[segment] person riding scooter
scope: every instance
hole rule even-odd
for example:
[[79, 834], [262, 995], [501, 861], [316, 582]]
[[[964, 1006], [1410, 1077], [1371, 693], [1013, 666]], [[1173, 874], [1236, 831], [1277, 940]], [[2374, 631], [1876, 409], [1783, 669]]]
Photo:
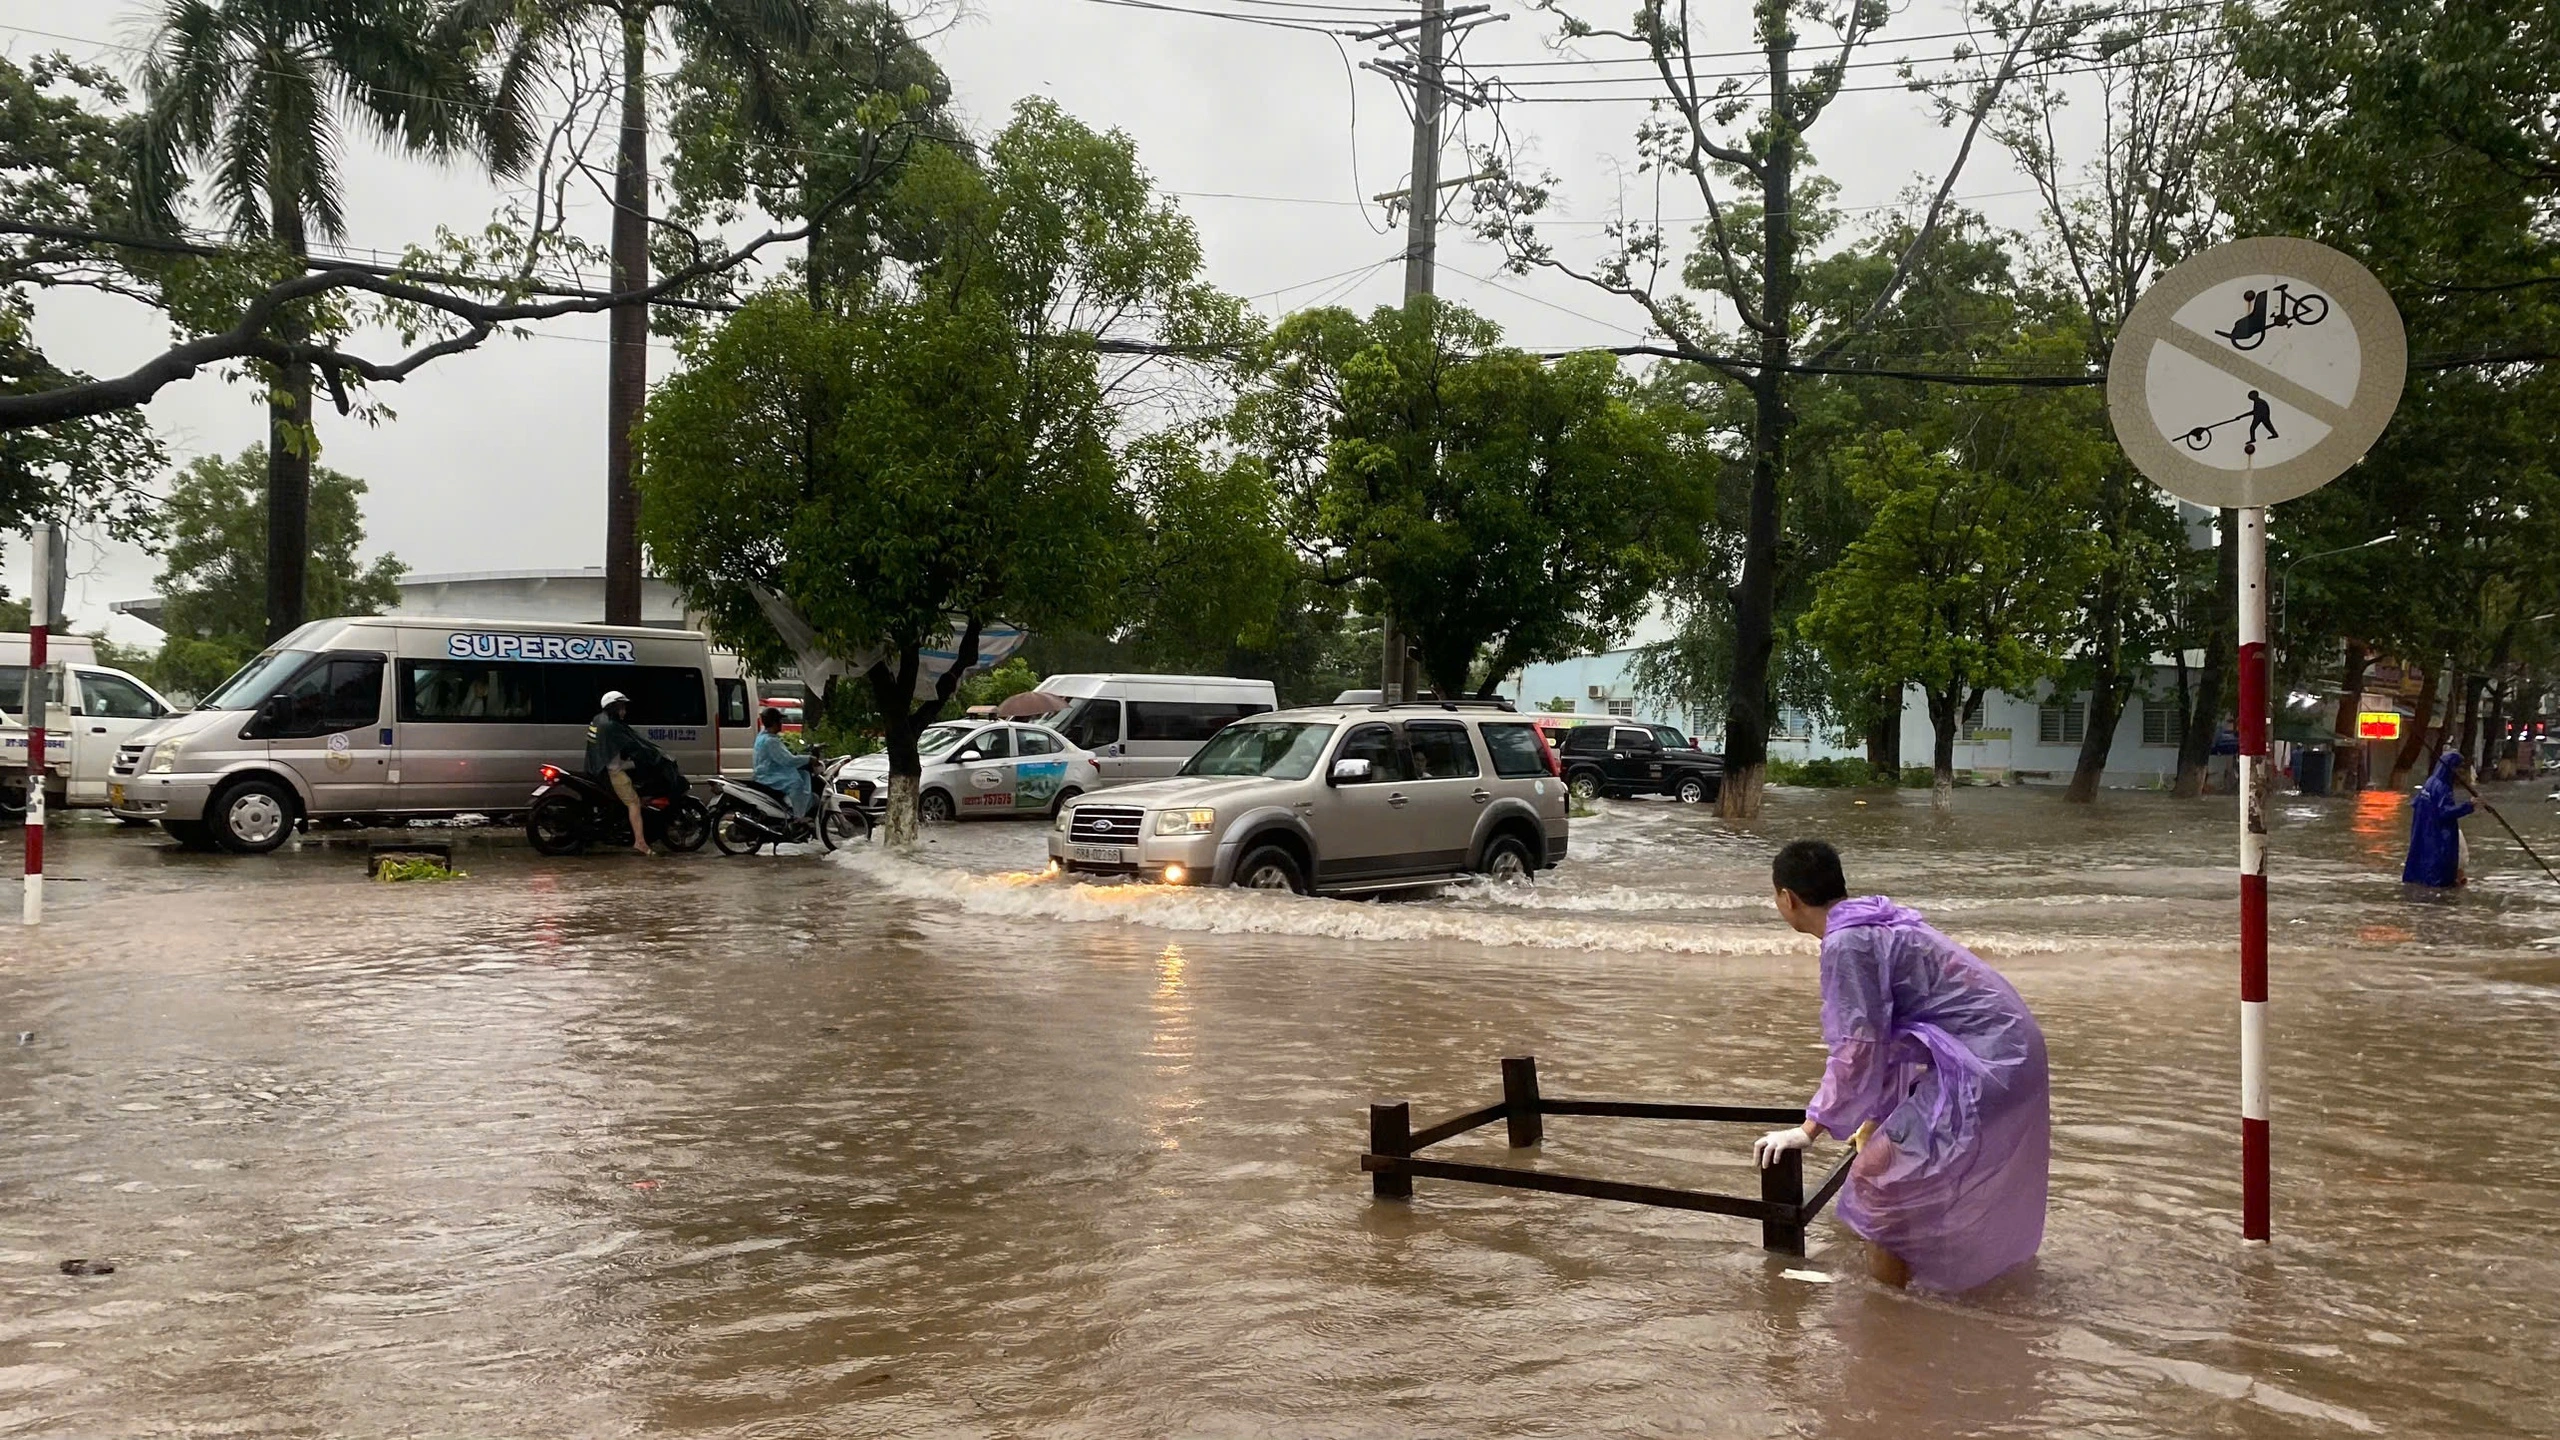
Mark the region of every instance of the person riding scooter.
[[639, 777], [655, 777], [674, 766], [663, 750], [639, 735], [628, 723], [631, 698], [618, 690], [603, 694], [599, 713], [591, 722], [587, 736], [585, 769], [605, 781], [627, 808], [635, 852], [645, 855], [652, 854], [645, 837]]
[[805, 818], [813, 812], [815, 798], [810, 779], [810, 759], [791, 751], [782, 738], [785, 716], [779, 708], [767, 707], [761, 712], [759, 732], [753, 747], [753, 782], [781, 795], [790, 805], [794, 817]]

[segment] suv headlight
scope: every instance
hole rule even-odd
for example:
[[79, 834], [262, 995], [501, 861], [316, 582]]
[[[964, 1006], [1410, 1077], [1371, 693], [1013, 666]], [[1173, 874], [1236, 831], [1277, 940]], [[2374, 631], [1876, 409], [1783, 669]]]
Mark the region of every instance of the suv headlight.
[[155, 775], [168, 774], [174, 771], [180, 746], [179, 742], [171, 741], [162, 743], [155, 747], [148, 760], [146, 773]]
[[1072, 809], [1068, 807], [1060, 807], [1053, 821], [1053, 830], [1062, 833], [1069, 832], [1072, 822]]
[[1157, 812], [1153, 826], [1153, 833], [1158, 836], [1195, 835], [1212, 833], [1216, 814], [1211, 808]]

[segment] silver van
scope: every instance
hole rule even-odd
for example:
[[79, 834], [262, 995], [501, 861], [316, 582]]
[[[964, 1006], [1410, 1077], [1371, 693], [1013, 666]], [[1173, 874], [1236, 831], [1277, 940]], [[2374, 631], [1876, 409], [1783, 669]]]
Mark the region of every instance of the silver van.
[[523, 809], [544, 763], [581, 763], [586, 729], [604, 692], [617, 689], [633, 697], [632, 724], [694, 776], [714, 773], [720, 740], [709, 644], [700, 633], [646, 628], [433, 618], [362, 617], [311, 621], [256, 658], [190, 710], [169, 716], [133, 733], [117, 751], [107, 805], [120, 818], [157, 821], [184, 845], [258, 854], [279, 847], [297, 826], [318, 819], [505, 814]]
[[1102, 787], [1170, 777], [1221, 728], [1232, 721], [1278, 708], [1273, 682], [1227, 677], [1141, 674], [1066, 674], [1043, 678], [1037, 691], [1065, 702], [1065, 709], [1044, 723], [1095, 758]]
[[1047, 848], [1059, 872], [1133, 876], [1172, 885], [1229, 885], [1347, 896], [1431, 885], [1472, 873], [1519, 883], [1567, 857], [1570, 825], [1568, 796], [1555, 754], [1527, 718], [1455, 703], [1312, 707], [1260, 714], [1225, 725], [1174, 777], [1084, 795], [1057, 812]]

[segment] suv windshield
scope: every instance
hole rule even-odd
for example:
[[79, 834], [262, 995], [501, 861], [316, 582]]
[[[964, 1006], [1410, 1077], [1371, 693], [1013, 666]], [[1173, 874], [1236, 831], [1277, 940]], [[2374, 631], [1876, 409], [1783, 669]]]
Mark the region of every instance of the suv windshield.
[[229, 679], [198, 703], [198, 710], [253, 710], [286, 683], [312, 656], [312, 652], [281, 650], [260, 655], [246, 664]]
[[917, 749], [920, 756], [937, 755], [955, 746], [960, 740], [981, 728], [974, 724], [954, 724], [946, 723], [933, 726], [924, 731], [917, 741]]
[[1232, 723], [1217, 733], [1176, 773], [1183, 776], [1258, 777], [1301, 781], [1311, 775], [1325, 746], [1336, 727], [1330, 723]]

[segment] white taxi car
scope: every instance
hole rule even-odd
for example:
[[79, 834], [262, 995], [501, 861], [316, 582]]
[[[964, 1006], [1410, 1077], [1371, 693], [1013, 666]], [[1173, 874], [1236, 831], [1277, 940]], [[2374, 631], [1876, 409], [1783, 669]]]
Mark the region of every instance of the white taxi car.
[[[1006, 815], [1053, 816], [1061, 805], [1100, 786], [1095, 757], [1046, 727], [1016, 722], [970, 720], [939, 723], [925, 730], [917, 743], [922, 764], [919, 795], [921, 818], [929, 822]], [[839, 774], [838, 791], [875, 817], [885, 809], [888, 762], [884, 751], [849, 761]]]

